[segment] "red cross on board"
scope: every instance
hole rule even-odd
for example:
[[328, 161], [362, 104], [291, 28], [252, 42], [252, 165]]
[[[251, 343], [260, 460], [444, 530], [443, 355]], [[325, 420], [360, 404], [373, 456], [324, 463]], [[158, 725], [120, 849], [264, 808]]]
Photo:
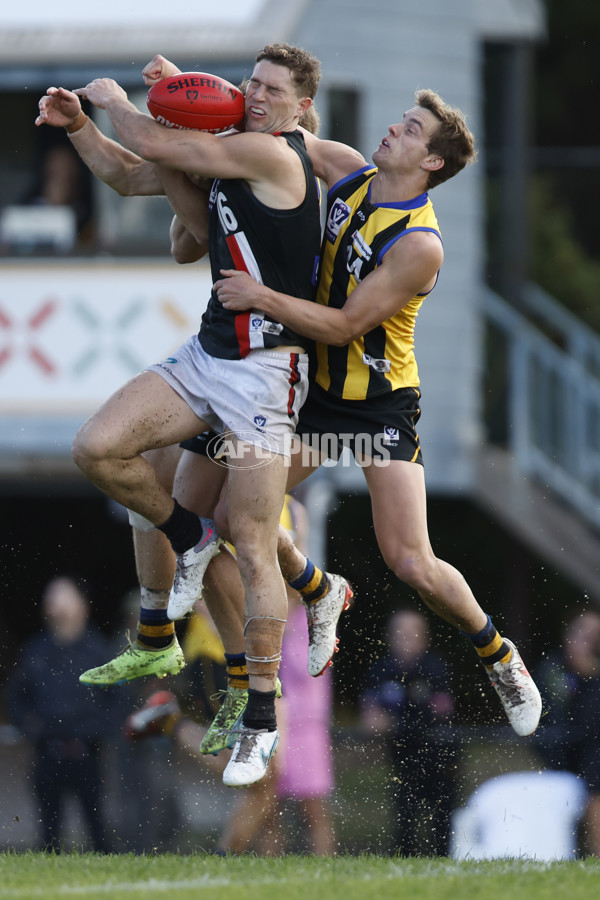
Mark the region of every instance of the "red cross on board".
[[[26, 319], [26, 325], [30, 331], [35, 332], [39, 330], [56, 310], [58, 306], [58, 300], [50, 299], [43, 303], [40, 308]], [[45, 374], [52, 375], [56, 370], [56, 366], [32, 341], [27, 348], [27, 355]], [[7, 331], [11, 330], [15, 324], [13, 319], [0, 307], [0, 327]], [[13, 357], [14, 347], [8, 346], [0, 350], [0, 368]]]

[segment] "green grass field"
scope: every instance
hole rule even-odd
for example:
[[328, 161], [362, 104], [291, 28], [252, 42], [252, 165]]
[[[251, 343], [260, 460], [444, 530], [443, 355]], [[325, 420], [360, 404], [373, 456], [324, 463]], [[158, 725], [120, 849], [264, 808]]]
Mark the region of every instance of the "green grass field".
[[600, 860], [546, 863], [523, 860], [502, 860], [486, 862], [456, 862], [446, 859], [398, 859], [369, 856], [328, 859], [292, 856], [269, 859], [250, 857], [221, 858], [208, 855], [110, 856], [71, 853], [58, 856], [27, 852], [22, 854], [10, 853], [0, 855], [0, 896], [3, 900], [44, 898], [50, 900], [109, 898], [114, 900], [151, 900], [169, 896], [182, 900], [237, 897], [247, 900], [263, 900], [270, 896], [287, 900], [382, 900], [480, 900], [484, 897], [509, 897], [514, 900], [595, 900], [600, 894]]

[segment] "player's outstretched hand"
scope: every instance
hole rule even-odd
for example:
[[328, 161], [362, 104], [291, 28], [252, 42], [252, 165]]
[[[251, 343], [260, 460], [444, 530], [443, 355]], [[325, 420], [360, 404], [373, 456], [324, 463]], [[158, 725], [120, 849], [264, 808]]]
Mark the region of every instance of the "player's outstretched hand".
[[143, 69], [142, 74], [145, 84], [149, 86], [167, 77], [180, 74], [181, 70], [174, 64], [158, 53]]
[[81, 111], [81, 104], [78, 96], [73, 92], [63, 88], [49, 87], [46, 93], [38, 102], [39, 114], [35, 121], [36, 127], [45, 124], [55, 127], [66, 127], [73, 122]]
[[115, 81], [110, 78], [96, 78], [83, 88], [79, 88], [74, 91], [79, 97], [83, 97], [88, 100], [95, 106], [99, 108], [105, 108], [114, 100], [128, 100], [127, 95], [123, 88]]

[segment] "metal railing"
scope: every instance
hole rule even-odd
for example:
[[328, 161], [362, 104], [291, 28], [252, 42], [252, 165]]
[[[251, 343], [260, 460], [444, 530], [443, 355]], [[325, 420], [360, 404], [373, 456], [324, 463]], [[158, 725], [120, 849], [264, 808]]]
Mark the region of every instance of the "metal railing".
[[505, 343], [503, 412], [506, 444], [520, 470], [559, 495], [595, 527], [600, 528], [600, 337], [537, 286], [528, 286], [522, 295], [521, 312], [489, 290], [484, 291], [483, 306], [488, 342], [500, 337]]

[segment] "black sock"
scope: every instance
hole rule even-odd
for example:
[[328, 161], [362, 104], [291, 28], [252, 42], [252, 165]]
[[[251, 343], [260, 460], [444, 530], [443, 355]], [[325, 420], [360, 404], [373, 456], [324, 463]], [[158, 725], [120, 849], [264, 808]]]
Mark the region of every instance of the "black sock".
[[275, 731], [277, 727], [275, 711], [275, 705], [276, 691], [262, 692], [249, 688], [247, 705], [243, 715], [243, 726], [257, 730], [262, 729], [269, 731]]
[[201, 539], [203, 529], [199, 517], [174, 500], [174, 508], [172, 513], [166, 521], [156, 527], [167, 536], [175, 552], [180, 555], [197, 544]]

